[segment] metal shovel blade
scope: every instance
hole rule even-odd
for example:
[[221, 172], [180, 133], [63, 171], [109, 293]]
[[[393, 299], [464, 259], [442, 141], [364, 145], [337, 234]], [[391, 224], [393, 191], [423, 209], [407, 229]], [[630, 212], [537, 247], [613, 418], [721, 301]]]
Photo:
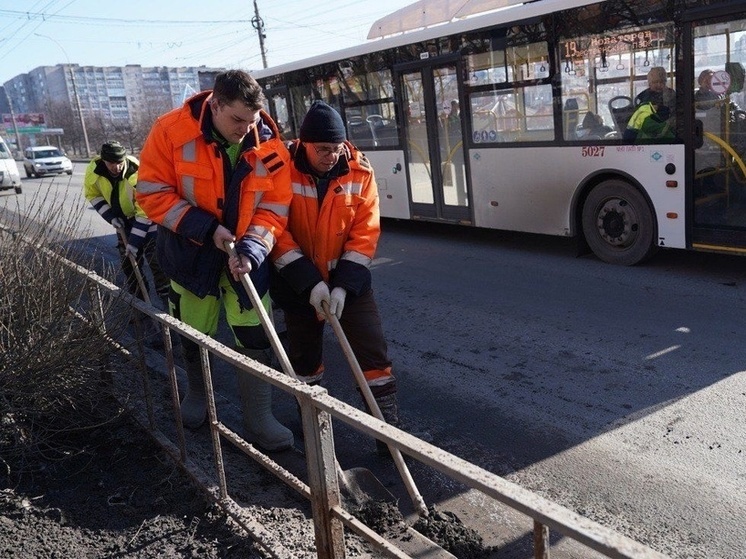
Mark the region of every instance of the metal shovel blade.
[[380, 481], [370, 470], [360, 467], [356, 467], [342, 471], [338, 471], [341, 492], [344, 499], [352, 502], [358, 506], [362, 505], [370, 501], [382, 501], [396, 504], [397, 500], [394, 496]]

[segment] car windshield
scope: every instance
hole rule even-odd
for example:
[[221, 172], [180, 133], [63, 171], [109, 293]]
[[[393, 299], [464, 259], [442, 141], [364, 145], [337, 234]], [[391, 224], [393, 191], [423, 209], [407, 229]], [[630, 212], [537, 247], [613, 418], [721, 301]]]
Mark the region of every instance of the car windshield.
[[54, 157], [58, 157], [62, 155], [58, 149], [47, 149], [45, 150], [40, 150], [34, 151], [34, 158], [36, 159]]
[[5, 144], [0, 143], [0, 159], [11, 159], [11, 155], [8, 150]]

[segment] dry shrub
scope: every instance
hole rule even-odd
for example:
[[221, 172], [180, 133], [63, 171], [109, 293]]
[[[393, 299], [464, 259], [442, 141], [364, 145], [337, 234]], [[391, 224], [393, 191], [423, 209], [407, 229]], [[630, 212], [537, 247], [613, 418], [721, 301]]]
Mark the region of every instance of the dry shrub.
[[[71, 212], [45, 197], [32, 202], [31, 209], [15, 215], [5, 212], [0, 219], [0, 337], [0, 470], [16, 479], [40, 466], [40, 462], [59, 459], [80, 452], [87, 431], [115, 418], [121, 410], [108, 387], [111, 348], [100, 328], [96, 312], [97, 304], [91, 304], [91, 289], [84, 277], [53, 254], [93, 269], [95, 254], [75, 240], [83, 209]], [[126, 324], [127, 315], [115, 311], [113, 298], [105, 297], [103, 302], [108, 326]], [[103, 272], [113, 278], [114, 270], [110, 267]]]

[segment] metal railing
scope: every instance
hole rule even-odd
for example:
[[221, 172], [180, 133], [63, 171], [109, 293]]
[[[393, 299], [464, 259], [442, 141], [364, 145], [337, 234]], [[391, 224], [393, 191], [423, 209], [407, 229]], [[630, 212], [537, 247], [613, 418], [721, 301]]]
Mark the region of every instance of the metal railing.
[[[155, 417], [145, 349], [141, 340], [137, 339], [137, 350], [131, 351], [118, 340], [110, 339], [113, 348], [137, 359], [141, 368], [143, 403], [129, 408], [161, 446], [169, 452], [200, 485], [207, 495], [273, 557], [292, 557], [277, 536], [255, 519], [229, 495], [223, 459], [223, 441], [232, 444], [311, 503], [317, 557], [324, 559], [340, 559], [345, 557], [345, 527], [366, 540], [383, 556], [402, 558], [411, 557], [389, 539], [376, 533], [344, 507], [335, 467], [336, 460], [331, 419], [336, 419], [358, 431], [392, 445], [408, 456], [524, 515], [533, 520], [534, 558], [549, 559], [549, 530], [570, 538], [607, 557], [637, 559], [662, 559], [666, 556], [617, 532], [544, 498], [478, 466], [383, 422], [329, 395], [323, 388], [308, 386], [242, 355], [163, 312], [132, 296], [96, 274], [42, 247], [37, 247], [77, 271], [89, 284], [90, 300], [86, 303], [96, 309], [103, 309], [103, 297], [115, 297], [162, 326], [166, 372], [170, 388], [173, 425], [161, 425]], [[296, 398], [301, 407], [308, 481], [304, 482], [243, 439], [222, 422], [218, 414], [213, 390], [210, 355], [249, 374], [256, 376]], [[179, 409], [178, 380], [170, 334], [171, 330], [199, 344], [207, 396], [214, 476], [209, 475], [190, 452], [186, 443]], [[105, 333], [107, 317], [101, 311], [99, 326]], [[175, 427], [176, 442], [164, 433]]]

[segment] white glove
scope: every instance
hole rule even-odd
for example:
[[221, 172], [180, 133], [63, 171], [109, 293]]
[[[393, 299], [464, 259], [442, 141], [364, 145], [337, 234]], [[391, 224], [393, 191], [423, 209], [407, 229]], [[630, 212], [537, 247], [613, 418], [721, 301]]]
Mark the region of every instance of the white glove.
[[330, 305], [330, 292], [328, 286], [325, 282], [321, 281], [312, 288], [310, 295], [309, 302], [320, 316], [326, 316], [322, 305], [322, 301]]
[[125, 227], [125, 223], [123, 219], [118, 217], [112, 218], [111, 225], [117, 229], [124, 229]]
[[125, 254], [127, 255], [131, 254], [134, 258], [137, 258], [139, 250], [134, 246], [130, 244], [126, 244]]
[[341, 287], [336, 287], [332, 289], [330, 296], [330, 313], [335, 315], [337, 319], [340, 319], [344, 308], [346, 296], [346, 290]]

